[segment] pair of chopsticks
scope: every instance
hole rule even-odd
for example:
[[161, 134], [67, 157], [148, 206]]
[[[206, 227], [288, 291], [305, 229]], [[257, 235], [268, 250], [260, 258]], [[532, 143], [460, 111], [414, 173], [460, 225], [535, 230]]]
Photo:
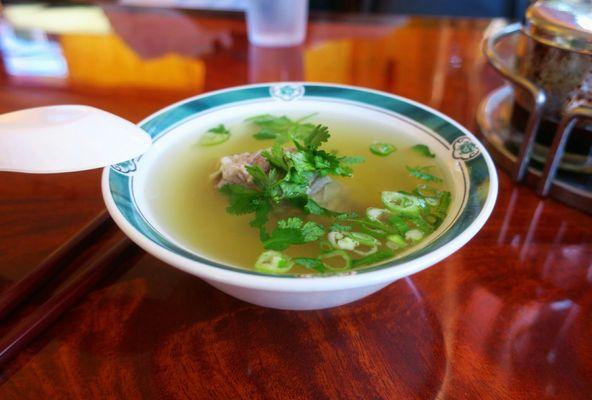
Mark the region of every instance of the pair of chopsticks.
[[[92, 288], [115, 264], [116, 258], [124, 252], [132, 242], [120, 233], [119, 237], [115, 244], [105, 252], [94, 254], [81, 262], [79, 267], [75, 271], [76, 275], [59, 290], [51, 294], [47, 300], [23, 319], [15, 324], [0, 340], [0, 369], [5, 367], [7, 363], [24, 349], [31, 341], [51, 324], [65, 311]], [[82, 253], [84, 249], [97, 240], [110, 229], [115, 231], [115, 227], [107, 212], [103, 211], [71, 238], [52, 253], [27, 275], [0, 294], [0, 322], [4, 323], [9, 316], [20, 306], [33, 297], [36, 292], [51, 281], [56, 275], [65, 270], [66, 264]]]

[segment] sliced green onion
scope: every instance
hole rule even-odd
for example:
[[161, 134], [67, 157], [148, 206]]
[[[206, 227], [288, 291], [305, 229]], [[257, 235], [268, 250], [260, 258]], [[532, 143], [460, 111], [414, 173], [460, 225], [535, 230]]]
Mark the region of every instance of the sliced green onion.
[[341, 267], [337, 266], [333, 266], [324, 261], [322, 262], [327, 268], [332, 270], [339, 271], [349, 270], [352, 266], [352, 262], [351, 258], [345, 251], [341, 250], [335, 250], [330, 252], [321, 254], [319, 255], [319, 259], [323, 260], [335, 258], [341, 258], [344, 264]]
[[266, 251], [260, 255], [255, 264], [255, 269], [260, 272], [276, 274], [274, 273], [282, 273], [286, 272], [290, 270], [293, 264], [292, 260], [287, 256], [277, 251], [272, 250]]
[[424, 233], [421, 231], [417, 229], [411, 229], [413, 230], [409, 230], [405, 235], [405, 239], [409, 240], [410, 241], [416, 242], [420, 240], [424, 237]]
[[414, 216], [409, 218], [409, 222], [410, 222], [414, 225], [415, 229], [417, 229], [425, 233], [428, 233], [434, 230], [434, 227], [424, 220], [423, 217], [419, 216]]
[[[355, 232], [341, 232], [333, 231], [328, 234], [328, 239], [335, 249], [352, 251], [357, 254], [365, 256], [376, 252], [380, 243], [377, 239], [370, 235], [365, 233]], [[359, 249], [360, 246], [365, 246], [369, 248], [365, 250]]]
[[440, 202], [440, 200], [436, 198], [432, 197], [426, 197], [424, 198], [427, 204], [431, 206], [437, 206]]
[[383, 223], [381, 227], [379, 227], [373, 224], [361, 223], [360, 225], [360, 229], [365, 233], [367, 233], [376, 237], [382, 237], [380, 238], [387, 236], [389, 232], [388, 232], [387, 228]]
[[432, 214], [428, 214], [423, 216], [424, 219], [428, 224], [433, 225], [439, 224], [440, 220], [440, 218], [436, 215]]
[[329, 241], [325, 240], [321, 240], [319, 243], [319, 246], [322, 251], [329, 251], [333, 249], [333, 247], [331, 243]]
[[353, 252], [357, 254], [363, 256], [367, 256], [376, 253], [378, 249], [378, 247], [379, 246], [375, 245], [370, 247], [366, 250], [354, 249]]
[[405, 234], [407, 231], [411, 229], [408, 224], [407, 220], [398, 215], [394, 215], [389, 218], [389, 223], [393, 225], [397, 231], [401, 234]]
[[418, 195], [422, 197], [438, 197], [440, 196], [442, 192], [426, 184], [420, 184], [415, 188], [413, 192]]
[[436, 229], [443, 221], [446, 218], [451, 201], [451, 197], [450, 192], [441, 192], [436, 205], [432, 205], [430, 210], [430, 214], [424, 215], [424, 219]]
[[[413, 190], [413, 194], [423, 199], [427, 205], [427, 210], [429, 213], [424, 212], [422, 216], [424, 221], [430, 225], [430, 230], [438, 227], [446, 217], [451, 201], [451, 195], [449, 191], [441, 191], [424, 184], [420, 184]], [[419, 225], [423, 225], [422, 221], [413, 221], [419, 223]], [[422, 230], [427, 231], [423, 227]]]
[[386, 260], [393, 257], [394, 253], [392, 249], [382, 249], [373, 254], [352, 261], [352, 267], [354, 268], [378, 263]]
[[407, 242], [404, 240], [402, 236], [397, 234], [392, 234], [394, 235], [389, 235], [387, 238], [387, 246], [392, 249], [396, 250], [407, 246]]
[[359, 244], [358, 242], [351, 238], [347, 236], [346, 237], [347, 233], [334, 231], [328, 233], [328, 239], [332, 246], [337, 249], [346, 250], [354, 250]]
[[382, 193], [382, 200], [387, 209], [398, 214], [411, 215], [419, 215], [420, 212], [424, 205], [424, 201], [416, 196], [399, 192], [390, 192], [386, 191]]
[[[380, 241], [370, 235], [365, 233], [355, 232], [350, 232], [345, 234], [351, 239], [354, 240], [357, 244], [353, 250], [353, 252], [359, 255], [366, 256], [374, 253], [378, 250], [378, 246], [380, 243]], [[363, 250], [358, 247], [363, 246], [367, 247], [367, 249]]]
[[337, 245], [338, 248], [344, 250], [353, 250], [360, 244], [357, 242], [349, 237], [345, 237], [345, 238], [338, 240]]
[[443, 191], [440, 197], [440, 202], [437, 208], [437, 211], [439, 215], [444, 216], [446, 215], [452, 199], [451, 194], [451, 193], [447, 191]]
[[330, 231], [327, 236], [328, 240], [333, 248], [338, 248], [339, 246], [337, 242], [344, 237], [343, 233], [342, 232], [334, 231]]
[[389, 213], [389, 211], [385, 209], [375, 208], [371, 207], [366, 210], [366, 216], [368, 220], [373, 221], [379, 221], [381, 216]]
[[326, 272], [326, 267], [323, 263], [322, 261], [317, 258], [301, 257], [295, 257], [297, 258], [293, 258], [294, 263], [302, 266], [308, 269], [316, 270], [318, 272], [322, 273]]
[[345, 234], [345, 235], [360, 244], [367, 246], [374, 246], [378, 244], [379, 242], [377, 239], [372, 236], [368, 234], [357, 232], [349, 232]]
[[390, 232], [390, 227], [384, 223], [380, 221], [371, 221], [367, 219], [354, 219], [349, 221], [356, 223], [361, 231], [375, 237], [380, 238], [386, 237]]
[[383, 157], [387, 156], [396, 151], [396, 147], [394, 145], [387, 143], [374, 143], [369, 148], [371, 152], [375, 155]]
[[220, 144], [226, 142], [230, 137], [230, 132], [223, 124], [219, 124], [219, 125], [215, 127], [208, 130], [201, 138], [199, 142], [200, 146], [212, 146]]

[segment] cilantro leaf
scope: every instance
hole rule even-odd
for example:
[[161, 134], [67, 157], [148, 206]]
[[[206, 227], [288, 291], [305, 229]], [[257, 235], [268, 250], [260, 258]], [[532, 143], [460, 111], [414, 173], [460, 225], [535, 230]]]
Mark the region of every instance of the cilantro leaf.
[[360, 217], [358, 215], [356, 212], [351, 212], [349, 213], [339, 213], [336, 217], [337, 220], [341, 221], [350, 220], [354, 220]]
[[267, 222], [272, 208], [268, 199], [259, 192], [237, 184], [227, 184], [220, 189], [221, 193], [229, 197], [229, 206], [225, 209], [228, 213], [236, 215], [242, 215], [251, 213], [255, 213], [255, 217], [250, 223], [251, 227], [259, 228], [261, 240], [266, 240], [269, 236], [265, 230], [265, 225]]
[[430, 148], [426, 145], [422, 144], [418, 144], [411, 147], [411, 149], [415, 152], [423, 156], [430, 158], [435, 158], [435, 154], [431, 152]]
[[276, 139], [278, 136], [276, 132], [265, 130], [261, 130], [253, 135], [254, 138], [258, 140], [263, 140]]
[[214, 134], [229, 135], [230, 133], [230, 131], [226, 128], [224, 124], [220, 124], [215, 127], [208, 130], [207, 132], [214, 133]]
[[286, 142], [293, 137], [305, 137], [313, 131], [315, 126], [309, 123], [301, 123], [306, 117], [297, 121], [294, 121], [285, 116], [278, 117], [268, 114], [262, 114], [246, 119], [246, 121], [256, 125], [261, 129], [256, 133], [254, 134], [254, 138], [260, 140], [276, 139], [280, 143]]
[[308, 196], [305, 203], [300, 203], [300, 208], [307, 213], [315, 215], [333, 217], [339, 218], [342, 214], [342, 213], [330, 210], [319, 205], [315, 200]]
[[309, 135], [304, 138], [303, 142], [306, 147], [309, 151], [316, 150], [323, 143], [327, 142], [330, 136], [327, 126], [321, 125], [317, 125]]
[[271, 122], [277, 119], [278, 118], [270, 114], [262, 114], [260, 115], [255, 115], [244, 120], [247, 122], [252, 122], [256, 124], [262, 124], [266, 123]]
[[263, 241], [263, 244], [266, 249], [279, 250], [283, 250], [294, 244], [302, 244], [315, 241], [324, 235], [325, 231], [322, 226], [312, 221], [309, 221], [305, 223], [297, 217], [290, 218], [278, 221], [277, 226], [266, 240]]
[[295, 152], [290, 152], [285, 155], [289, 160], [291, 165], [289, 165], [299, 172], [306, 171], [315, 171], [315, 161], [311, 153], [303, 151], [293, 151]]
[[411, 167], [407, 166], [406, 168], [410, 175], [419, 179], [426, 181], [440, 182], [444, 181], [442, 179], [431, 174], [426, 171], [433, 167], [432, 166], [416, 167]]
[[231, 183], [223, 186], [220, 190], [221, 193], [229, 197], [229, 205], [226, 209], [230, 214], [239, 215], [256, 212], [261, 205], [266, 201], [260, 192], [243, 186], [238, 184]]
[[253, 183], [258, 187], [264, 190], [268, 187], [270, 183], [267, 175], [259, 165], [253, 164], [255, 165], [246, 165], [245, 168], [249, 173], [253, 179]]
[[316, 201], [309, 197], [306, 202], [302, 208], [307, 212], [314, 215], [324, 215], [326, 214], [328, 210], [318, 204]]
[[312, 242], [318, 240], [323, 236], [325, 232], [324, 228], [320, 225], [312, 221], [307, 221], [302, 227], [301, 231], [304, 243]]
[[296, 183], [288, 181], [280, 182], [280, 187], [282, 191], [283, 197], [285, 199], [290, 199], [303, 197], [307, 196], [307, 194], [309, 187], [308, 183]]
[[200, 146], [207, 146], [205, 147], [214, 146], [223, 143], [230, 138], [230, 131], [226, 128], [224, 124], [220, 124], [215, 127], [209, 129], [201, 138], [199, 142]]
[[269, 218], [269, 213], [271, 212], [272, 208], [269, 202], [262, 202], [258, 207], [258, 208], [255, 212], [255, 218], [250, 222], [250, 226], [257, 228], [264, 228]]
[[349, 177], [354, 173], [349, 163], [342, 162], [343, 157], [338, 157], [336, 154], [327, 152], [323, 150], [318, 150], [314, 152], [314, 170], [321, 176], [333, 175]]
[[302, 227], [303, 223], [303, 222], [300, 218], [296, 217], [292, 217], [287, 219], [278, 221], [277, 226], [282, 229], [287, 229], [291, 228], [298, 229]]
[[271, 149], [271, 151], [264, 151], [262, 154], [272, 165], [287, 171], [289, 169], [286, 162], [284, 158], [284, 150], [281, 145], [276, 143]]

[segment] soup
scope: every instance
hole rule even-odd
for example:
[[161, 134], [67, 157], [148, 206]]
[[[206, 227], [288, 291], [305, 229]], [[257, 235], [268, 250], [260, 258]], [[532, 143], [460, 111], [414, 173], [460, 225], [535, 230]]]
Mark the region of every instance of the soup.
[[273, 274], [323, 274], [346, 273], [389, 260], [423, 246], [446, 217], [451, 200], [450, 180], [442, 163], [428, 146], [403, 135], [396, 135], [387, 127], [369, 126], [361, 121], [344, 121], [327, 114], [303, 116], [261, 115], [241, 121], [221, 123], [204, 132], [197, 132], [192, 141], [173, 146], [163, 154], [145, 189], [159, 224], [178, 243], [203, 256], [221, 263]]

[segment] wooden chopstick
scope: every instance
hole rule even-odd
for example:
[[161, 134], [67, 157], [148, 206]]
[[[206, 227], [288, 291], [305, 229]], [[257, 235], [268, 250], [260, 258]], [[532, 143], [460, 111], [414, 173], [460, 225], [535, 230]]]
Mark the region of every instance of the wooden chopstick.
[[31, 294], [50, 280], [63, 265], [65, 260], [77, 253], [89, 240], [107, 227], [113, 223], [105, 209], [78, 232], [70, 239], [58, 248], [45, 259], [34, 269], [23, 278], [12, 285], [0, 297], [0, 321], [7, 317], [17, 306], [29, 298]]
[[95, 256], [88, 260], [79, 268], [80, 274], [50, 298], [24, 320], [21, 324], [0, 341], [0, 369], [27, 346], [34, 338], [56, 320], [60, 315], [80, 298], [110, 270], [115, 265], [114, 260], [129, 247], [132, 242], [126, 237], [124, 237], [106, 252]]

